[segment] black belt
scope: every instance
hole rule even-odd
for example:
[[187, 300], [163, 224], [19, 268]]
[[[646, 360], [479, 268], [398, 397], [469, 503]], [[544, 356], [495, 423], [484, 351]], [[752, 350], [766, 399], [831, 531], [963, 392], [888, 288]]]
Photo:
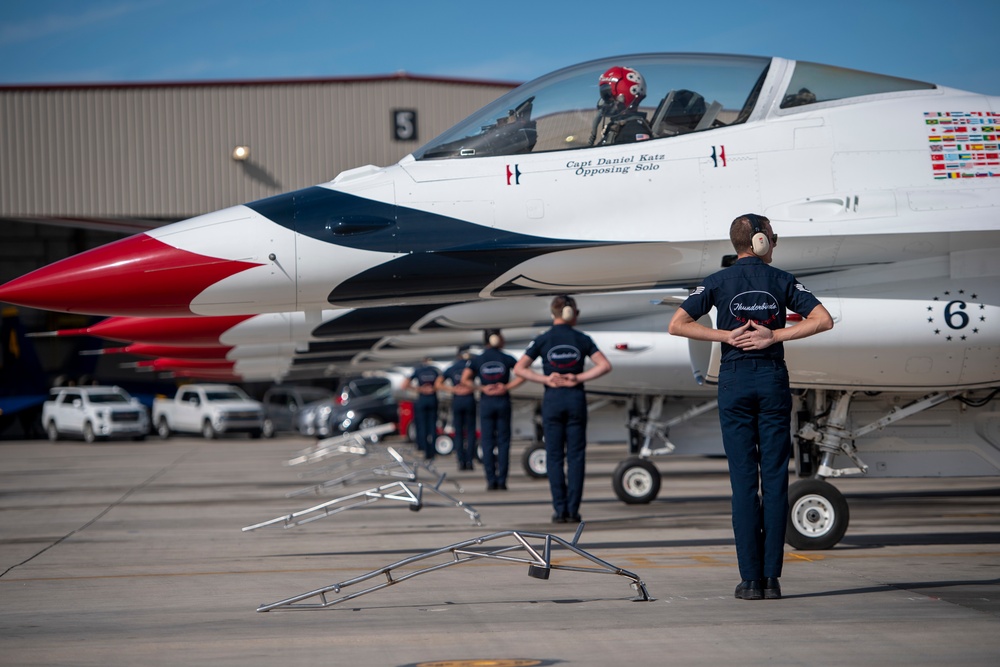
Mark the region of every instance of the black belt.
[[720, 370], [725, 371], [733, 371], [739, 368], [785, 368], [785, 361], [778, 359], [740, 359], [721, 363]]

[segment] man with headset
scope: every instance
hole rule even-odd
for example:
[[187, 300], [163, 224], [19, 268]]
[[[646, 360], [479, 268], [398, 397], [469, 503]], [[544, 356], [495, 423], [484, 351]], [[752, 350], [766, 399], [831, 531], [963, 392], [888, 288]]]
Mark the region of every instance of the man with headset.
[[[718, 392], [720, 420], [732, 487], [732, 517], [741, 581], [734, 592], [737, 600], [780, 599], [780, 579], [788, 511], [788, 473], [792, 400], [782, 344], [831, 329], [834, 322], [825, 307], [792, 275], [770, 266], [777, 238], [767, 217], [749, 214], [737, 217], [730, 227], [730, 239], [738, 255], [735, 264], [705, 278], [677, 310], [669, 325], [669, 333], [697, 340], [721, 342], [722, 352]], [[716, 330], [696, 322], [714, 307], [718, 310]], [[802, 315], [802, 322], [786, 328], [786, 309]]]

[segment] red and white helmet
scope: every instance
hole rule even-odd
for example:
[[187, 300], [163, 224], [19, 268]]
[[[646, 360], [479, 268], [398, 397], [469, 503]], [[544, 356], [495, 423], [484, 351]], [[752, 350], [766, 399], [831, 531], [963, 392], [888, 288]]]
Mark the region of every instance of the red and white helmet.
[[599, 79], [599, 87], [602, 99], [606, 101], [614, 100], [623, 104], [626, 109], [635, 107], [646, 97], [646, 85], [643, 77], [638, 71], [629, 67], [615, 66], [608, 69]]

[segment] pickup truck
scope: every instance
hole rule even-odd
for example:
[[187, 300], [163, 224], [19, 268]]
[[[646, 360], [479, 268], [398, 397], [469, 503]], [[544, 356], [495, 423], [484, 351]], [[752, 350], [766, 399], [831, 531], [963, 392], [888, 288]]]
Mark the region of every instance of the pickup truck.
[[172, 432], [191, 433], [200, 433], [207, 439], [212, 439], [223, 433], [244, 432], [255, 438], [260, 437], [263, 425], [263, 411], [261, 403], [250, 398], [243, 390], [236, 386], [220, 384], [191, 384], [180, 387], [173, 399], [158, 397], [153, 401], [152, 418], [158, 434], [163, 439], [169, 438]]
[[61, 387], [50, 391], [51, 398], [42, 405], [42, 423], [49, 440], [54, 442], [64, 435], [79, 437], [90, 444], [98, 439], [122, 438], [127, 437], [136, 440], [144, 439], [149, 430], [149, 422], [145, 408], [124, 390], [115, 386], [86, 386], [82, 387]]

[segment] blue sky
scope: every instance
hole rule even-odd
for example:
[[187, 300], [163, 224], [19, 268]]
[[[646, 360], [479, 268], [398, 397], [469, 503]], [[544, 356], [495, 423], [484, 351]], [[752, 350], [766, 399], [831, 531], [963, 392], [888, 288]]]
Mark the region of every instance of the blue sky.
[[392, 1], [322, 2], [318, 0], [92, 0], [3, 0], [0, 4], [0, 84], [174, 81], [354, 76], [402, 71], [424, 75], [522, 82], [569, 64], [605, 56], [658, 51], [776, 55], [916, 79], [1000, 96], [1000, 64], [995, 33], [1000, 23], [1000, 1], [982, 0], [959, 4], [925, 0], [839, 0], [832, 2], [745, 0], [620, 2], [514, 2]]

